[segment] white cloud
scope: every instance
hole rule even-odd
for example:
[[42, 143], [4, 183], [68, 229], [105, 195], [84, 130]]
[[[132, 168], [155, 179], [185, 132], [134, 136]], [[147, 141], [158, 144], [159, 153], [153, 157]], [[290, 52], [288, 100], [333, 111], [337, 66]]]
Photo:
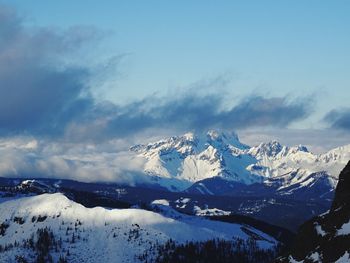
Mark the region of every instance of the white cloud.
[[0, 176], [15, 177], [51, 177], [71, 179], [88, 182], [95, 181], [103, 181], [132, 184], [139, 182], [143, 182], [148, 179], [143, 174], [144, 159], [138, 157], [127, 149], [125, 141], [119, 140], [113, 140], [99, 144], [89, 144], [75, 143], [64, 141], [49, 141], [42, 139], [34, 139], [31, 137], [17, 137], [13, 138], [6, 138], [0, 139], [0, 154], [2, 157], [0, 160]]
[[[72, 141], [67, 138], [53, 139], [36, 138], [31, 136], [24, 136], [0, 138], [0, 176], [13, 177], [37, 177], [71, 179], [86, 182], [106, 182], [125, 183], [130, 185], [147, 182], [150, 178], [142, 172], [146, 161], [134, 153], [129, 151], [129, 147], [137, 143], [145, 143], [158, 140], [169, 136], [178, 135], [168, 130], [153, 130], [137, 138], [129, 138], [108, 140], [96, 143], [94, 142], [88, 142]], [[280, 129], [267, 130], [260, 129], [258, 130], [242, 130], [238, 131], [240, 139], [242, 142], [252, 146], [257, 144], [275, 139], [279, 140], [282, 144], [291, 145], [296, 145], [301, 144], [305, 145], [312, 151], [316, 153], [322, 153], [332, 148], [350, 143], [350, 135], [346, 133], [342, 133], [332, 130], [302, 130]], [[157, 133], [157, 136], [151, 136]]]

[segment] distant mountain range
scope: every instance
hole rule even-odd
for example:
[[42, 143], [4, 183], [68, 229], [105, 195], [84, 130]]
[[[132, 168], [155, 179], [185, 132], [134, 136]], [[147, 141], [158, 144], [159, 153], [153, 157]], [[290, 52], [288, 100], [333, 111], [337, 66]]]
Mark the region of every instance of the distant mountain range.
[[295, 231], [302, 222], [329, 209], [334, 195], [334, 190], [338, 181], [338, 174], [350, 158], [350, 145], [336, 148], [323, 154], [314, 154], [301, 145], [292, 147], [283, 146], [275, 141], [250, 147], [240, 142], [236, 133], [222, 133], [215, 131], [210, 131], [204, 134], [197, 135], [190, 133], [177, 137], [173, 137], [153, 143], [131, 146], [131, 153], [145, 159], [144, 172], [149, 179], [133, 186], [125, 184], [85, 183], [69, 180], [33, 178], [0, 178], [0, 190], [7, 195], [11, 192], [15, 195], [32, 193], [36, 194], [61, 192], [70, 198], [89, 207], [98, 205], [108, 207], [128, 207], [132, 205], [146, 204], [158, 199], [166, 199], [171, 207], [181, 212], [194, 215], [209, 216], [227, 215], [232, 213], [248, 216]]
[[276, 141], [261, 144], [257, 146], [250, 147], [240, 142], [236, 133], [224, 133], [212, 130], [205, 134], [197, 135], [193, 133], [188, 133], [178, 137], [173, 137], [156, 142], [142, 145], [136, 145], [130, 148], [136, 154], [146, 160], [144, 171], [152, 178], [153, 183], [172, 191], [183, 191], [195, 193], [214, 195], [226, 195], [283, 196], [294, 199], [313, 199], [331, 201], [338, 178], [338, 174], [350, 158], [350, 145], [339, 147], [322, 154], [315, 154], [311, 152], [304, 146], [300, 145], [292, 147], [284, 146]]
[[[250, 147], [240, 142], [236, 134], [211, 131], [203, 135], [187, 134], [144, 145], [131, 146], [131, 152], [145, 160], [144, 172], [150, 178], [149, 182], [132, 186], [126, 184], [104, 183], [85, 183], [71, 180], [36, 178], [0, 178], [0, 262], [26, 262], [22, 260], [65, 263], [69, 260], [87, 260], [98, 255], [98, 262], [109, 262], [115, 260], [126, 262], [144, 262], [155, 261], [162, 249], [169, 256], [174, 250], [191, 253], [186, 245], [189, 241], [199, 251], [207, 246], [238, 245], [243, 243], [245, 257], [258, 257], [264, 255], [262, 262], [268, 262], [293, 242], [297, 228], [307, 220], [301, 227], [290, 251], [278, 259], [278, 262], [312, 262], [316, 261], [331, 262], [338, 260], [349, 260], [349, 186], [350, 162], [338, 177], [338, 174], [350, 159], [350, 145], [339, 147], [323, 154], [313, 154], [304, 146], [286, 147], [275, 141]], [[210, 243], [212, 239], [220, 239], [222, 243]]]

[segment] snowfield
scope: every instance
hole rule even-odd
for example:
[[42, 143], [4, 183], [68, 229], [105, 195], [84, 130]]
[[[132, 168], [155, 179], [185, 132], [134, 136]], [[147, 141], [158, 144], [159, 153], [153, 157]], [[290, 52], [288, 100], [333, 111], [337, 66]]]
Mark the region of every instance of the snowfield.
[[[51, 230], [57, 240], [62, 239], [62, 249], [57, 252], [53, 251], [51, 255], [56, 263], [60, 255], [66, 255], [69, 249], [68, 262], [139, 262], [138, 256], [158, 244], [163, 244], [170, 239], [180, 243], [188, 241], [203, 241], [216, 238], [231, 240], [235, 238], [249, 239], [251, 233], [258, 237], [257, 244], [262, 248], [271, 248], [278, 243], [275, 239], [253, 228], [236, 224], [225, 223], [181, 214], [171, 209], [165, 200], [161, 200], [152, 204], [158, 207], [159, 213], [138, 209], [108, 209], [100, 207], [87, 208], [69, 199], [62, 194], [56, 193], [21, 198], [0, 203], [0, 222], [5, 230], [0, 239], [0, 244], [3, 248], [12, 244], [22, 244], [24, 240], [29, 239], [40, 229], [47, 227]], [[0, 252], [0, 262], [15, 262], [15, 255], [22, 255], [31, 260], [34, 256], [32, 251], [19, 245]]]

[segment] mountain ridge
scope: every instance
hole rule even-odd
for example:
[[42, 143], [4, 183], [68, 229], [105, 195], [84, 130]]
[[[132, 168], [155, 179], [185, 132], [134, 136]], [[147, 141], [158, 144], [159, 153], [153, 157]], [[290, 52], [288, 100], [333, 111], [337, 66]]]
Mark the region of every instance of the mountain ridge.
[[[323, 183], [327, 189], [324, 194], [328, 191], [334, 190], [337, 183], [337, 176], [350, 156], [350, 144], [335, 148], [323, 154], [315, 154], [309, 151], [306, 146], [300, 145], [289, 147], [281, 144], [275, 140], [250, 147], [240, 142], [236, 133], [224, 133], [212, 130], [204, 134], [197, 135], [193, 133], [188, 133], [182, 136], [175, 136], [152, 143], [134, 146], [129, 149], [145, 160], [144, 172], [152, 178], [154, 183], [173, 191], [182, 191], [189, 188], [195, 184], [207, 179], [219, 177], [230, 182], [242, 183], [246, 185], [260, 183], [268, 186], [273, 185], [280, 192], [287, 195], [291, 194], [290, 190], [312, 186], [320, 175], [323, 175]], [[207, 189], [210, 193], [210, 187], [206, 186]], [[311, 175], [316, 175], [315, 179]]]

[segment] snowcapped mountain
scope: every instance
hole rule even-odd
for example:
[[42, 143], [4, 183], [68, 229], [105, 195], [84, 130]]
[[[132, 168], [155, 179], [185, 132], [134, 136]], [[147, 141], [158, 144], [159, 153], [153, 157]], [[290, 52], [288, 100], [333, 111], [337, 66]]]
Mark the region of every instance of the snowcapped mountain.
[[290, 185], [299, 181], [307, 175], [319, 172], [325, 172], [330, 176], [334, 183], [336, 183], [337, 175], [346, 164], [350, 157], [350, 145], [345, 146], [334, 149], [324, 154], [316, 155], [311, 152], [310, 153], [306, 147], [301, 145], [292, 147], [282, 146], [278, 141], [274, 141], [267, 143], [263, 143], [258, 146], [249, 149], [247, 153], [257, 158], [257, 163], [249, 169], [254, 173], [260, 174], [267, 178], [279, 178], [291, 173], [297, 172], [299, 176], [289, 181]]
[[311, 152], [304, 146], [301, 145], [292, 147], [282, 146], [279, 142], [274, 141], [269, 143], [263, 143], [256, 147], [253, 147], [248, 150], [248, 153], [256, 158], [257, 162], [248, 168], [252, 173], [261, 175], [265, 178], [263, 182], [267, 185], [275, 185], [278, 192], [282, 195], [290, 195], [308, 189], [318, 189], [323, 188], [320, 193], [319, 197], [325, 196], [334, 191], [338, 181], [338, 174], [346, 164], [350, 157], [350, 145], [339, 147], [323, 154], [318, 155]]
[[267, 187], [273, 187], [282, 195], [291, 195], [306, 188], [315, 188], [322, 195], [326, 195], [334, 190], [338, 180], [337, 176], [350, 158], [350, 145], [337, 148], [323, 154], [314, 154], [302, 145], [290, 147], [282, 145], [276, 141], [261, 144], [257, 146], [250, 147], [240, 142], [236, 133], [224, 133], [216, 131], [210, 131], [205, 134], [196, 135], [192, 133], [188, 133], [182, 136], [174, 137], [145, 145], [136, 145], [130, 150], [147, 160], [143, 170], [151, 176], [154, 182], [173, 191], [181, 191], [195, 186], [199, 193], [214, 193], [209, 184], [213, 179], [220, 178], [234, 185], [240, 184], [249, 185], [261, 184]]
[[145, 172], [153, 177], [156, 182], [163, 186], [176, 191], [183, 190], [189, 187], [194, 183], [205, 179], [219, 176], [228, 180], [249, 184], [257, 182], [261, 182], [261, 176], [255, 175], [245, 168], [256, 161], [251, 155], [244, 154], [249, 147], [241, 143], [238, 139], [237, 135], [233, 133], [227, 134], [214, 131], [209, 131], [208, 133], [198, 136], [192, 133], [188, 133], [179, 137], [174, 137], [145, 145], [136, 145], [130, 149], [146, 159]]
[[143, 260], [151, 260], [156, 254], [156, 248], [171, 239], [177, 243], [184, 243], [188, 241], [204, 241], [218, 238], [228, 241], [235, 239], [247, 240], [253, 237], [258, 247], [265, 249], [273, 248], [277, 243], [275, 239], [264, 233], [252, 227], [245, 225], [227, 223], [181, 214], [169, 207], [166, 200], [157, 200], [152, 203], [153, 208], [159, 213], [138, 209], [106, 209], [101, 207], [87, 208], [82, 205], [70, 200], [61, 193], [45, 194], [29, 197], [24, 197], [0, 203], [0, 262], [18, 262], [19, 256], [31, 262], [35, 259], [37, 250], [42, 252], [47, 260], [51, 257], [55, 263], [61, 257], [70, 262], [140, 262], [143, 255]]

